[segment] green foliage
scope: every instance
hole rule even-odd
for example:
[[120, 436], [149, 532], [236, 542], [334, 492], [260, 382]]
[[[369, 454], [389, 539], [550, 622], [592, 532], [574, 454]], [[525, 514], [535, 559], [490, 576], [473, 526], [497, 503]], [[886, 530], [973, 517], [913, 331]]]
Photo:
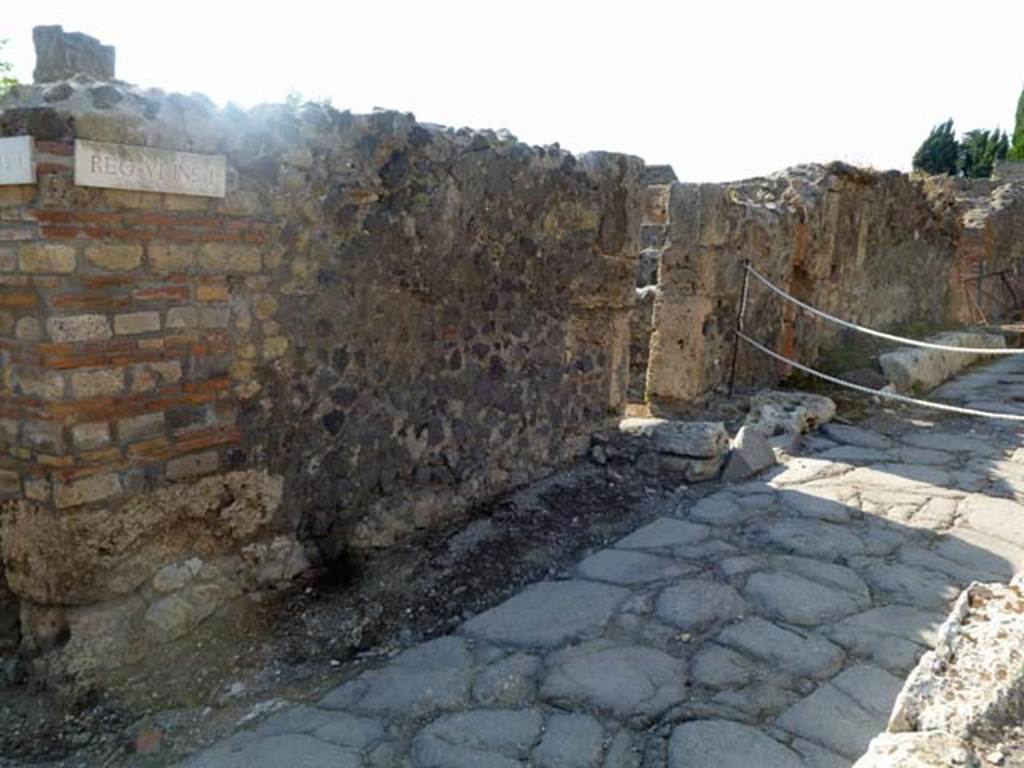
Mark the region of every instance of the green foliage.
[[[19, 83], [11, 74], [13, 68], [12, 64], [0, 57], [0, 95], [2, 95], [13, 86]], [[2, 48], [7, 45], [8, 40], [4, 39], [0, 41], [0, 56], [2, 56]]]
[[1013, 135], [1012, 147], [1008, 155], [1011, 159], [1020, 160], [1024, 160], [1024, 89], [1022, 89], [1017, 105], [1015, 129]]
[[959, 164], [959, 169], [963, 176], [974, 178], [990, 178], [995, 161], [1006, 158], [1009, 151], [1009, 137], [998, 128], [993, 131], [978, 129], [967, 132], [960, 143]]
[[914, 155], [913, 160], [913, 168], [932, 174], [956, 174], [958, 169], [959, 146], [954, 133], [953, 120], [949, 119], [945, 123], [935, 126]]
[[996, 161], [1006, 158], [1010, 152], [1010, 141], [1008, 135], [1000, 129], [991, 130], [977, 129], [969, 131], [958, 141], [955, 134], [953, 119], [935, 126], [915, 154], [913, 160], [913, 168], [932, 174], [960, 175], [973, 178], [986, 178], [990, 176]]

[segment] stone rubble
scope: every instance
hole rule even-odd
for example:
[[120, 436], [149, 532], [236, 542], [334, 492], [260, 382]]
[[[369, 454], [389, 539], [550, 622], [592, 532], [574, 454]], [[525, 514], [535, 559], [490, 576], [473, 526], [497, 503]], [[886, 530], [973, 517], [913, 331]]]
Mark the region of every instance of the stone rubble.
[[755, 429], [767, 438], [788, 434], [801, 434], [809, 432], [830, 421], [836, 413], [835, 403], [828, 397], [801, 392], [775, 391], [757, 392], [751, 399], [750, 410], [745, 424]]
[[730, 482], [744, 480], [769, 468], [777, 463], [776, 457], [771, 446], [760, 431], [750, 426], [742, 426], [731, 443], [731, 448], [723, 472], [723, 480]]
[[628, 417], [619, 422], [619, 433], [629, 438], [636, 453], [638, 463], [644, 471], [655, 474], [665, 471], [679, 473], [688, 481], [708, 480], [717, 476], [722, 468], [729, 450], [730, 440], [722, 422], [689, 422], [650, 417]]

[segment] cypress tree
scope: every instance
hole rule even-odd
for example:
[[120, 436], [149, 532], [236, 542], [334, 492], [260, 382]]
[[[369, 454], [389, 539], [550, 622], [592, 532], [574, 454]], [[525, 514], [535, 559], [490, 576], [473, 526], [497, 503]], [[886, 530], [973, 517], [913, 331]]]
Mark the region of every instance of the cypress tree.
[[1016, 160], [1024, 160], [1024, 88], [1022, 91], [1017, 106], [1015, 127], [1009, 157]]
[[913, 167], [931, 174], [946, 174], [953, 175], [957, 174], [960, 149], [954, 133], [953, 120], [949, 119], [945, 123], [935, 126], [914, 155], [913, 160]]
[[995, 162], [1006, 157], [1009, 150], [1009, 137], [998, 128], [993, 131], [978, 129], [967, 132], [962, 139], [961, 145], [959, 167], [961, 173], [966, 177], [979, 178], [987, 178], [991, 176]]

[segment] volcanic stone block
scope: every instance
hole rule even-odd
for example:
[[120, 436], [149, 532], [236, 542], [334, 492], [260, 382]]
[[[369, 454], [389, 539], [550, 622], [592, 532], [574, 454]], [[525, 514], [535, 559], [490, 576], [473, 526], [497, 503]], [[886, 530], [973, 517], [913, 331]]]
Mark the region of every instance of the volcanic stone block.
[[724, 480], [732, 482], [745, 479], [762, 471], [776, 464], [775, 454], [765, 438], [760, 432], [745, 425], [740, 429], [732, 443], [732, 449], [727, 459], [723, 475]]
[[96, 38], [80, 33], [65, 33], [61, 25], [51, 26], [38, 26], [33, 29], [33, 40], [37, 58], [33, 78], [36, 83], [41, 83], [69, 79], [79, 73], [98, 80], [113, 80], [115, 75], [115, 50], [113, 46], [101, 44]]

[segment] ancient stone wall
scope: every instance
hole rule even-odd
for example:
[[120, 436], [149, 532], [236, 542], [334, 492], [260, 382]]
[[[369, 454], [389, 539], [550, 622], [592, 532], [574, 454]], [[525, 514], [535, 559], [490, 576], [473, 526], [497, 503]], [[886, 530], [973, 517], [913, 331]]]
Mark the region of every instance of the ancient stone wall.
[[955, 179], [947, 177], [933, 177], [926, 180], [926, 190], [934, 206], [940, 211], [951, 210], [957, 218], [955, 241], [956, 256], [950, 277], [953, 316], [963, 321], [983, 323], [1014, 316], [1024, 299], [1024, 283], [1021, 279], [1024, 265], [1024, 183], [984, 179]]
[[[356, 116], [316, 105], [218, 110], [206, 99], [77, 78], [18, 89], [0, 107], [0, 136], [34, 136], [38, 184], [0, 187], [0, 498], [0, 543], [8, 586], [21, 602], [23, 645], [131, 636], [135, 645], [107, 650], [106, 661], [139, 655], [146, 644], [178, 637], [243, 588], [288, 578], [314, 556], [332, 557], [345, 547], [386, 546], [405, 533], [450, 519], [468, 506], [548, 471], [584, 448], [588, 435], [624, 408], [636, 255], [639, 249], [639, 159], [601, 153], [575, 157], [556, 148], [526, 147], [509, 135], [425, 126], [395, 111]], [[76, 139], [226, 156], [225, 198], [95, 188], [74, 183]], [[132, 169], [100, 163], [90, 170], [115, 177]]]
[[[1020, 253], [1024, 211], [1017, 202], [1017, 188], [968, 184], [970, 194], [955, 195], [948, 183], [911, 178], [897, 172], [875, 173], [836, 163], [828, 166], [801, 166], [771, 177], [729, 184], [671, 185], [668, 206], [668, 236], [661, 258], [660, 278], [654, 312], [647, 394], [652, 403], [688, 402], [722, 384], [727, 376], [745, 259], [775, 284], [802, 300], [845, 319], [882, 329], [909, 322], [936, 323], [973, 320], [962, 279], [982, 258], [972, 250], [980, 241], [988, 268], [1010, 264]], [[769, 293], [765, 287], [752, 280], [746, 316], [747, 331], [762, 343], [800, 361], [813, 362], [823, 349], [842, 342], [842, 329], [806, 314]], [[738, 379], [748, 383], [772, 383], [789, 371], [762, 354], [741, 346]], [[992, 315], [1007, 311], [1009, 303], [994, 299], [984, 304]]]
[[1003, 159], [996, 161], [993, 171], [993, 178], [1001, 182], [1020, 181], [1024, 181], [1024, 161]]
[[643, 193], [641, 243], [636, 276], [636, 300], [631, 321], [630, 370], [628, 396], [631, 403], [643, 403], [645, 399], [649, 346], [652, 329], [653, 309], [657, 288], [661, 256], [665, 243], [668, 218], [667, 204], [670, 185], [677, 180], [674, 172], [670, 166], [647, 166], [642, 177]]

